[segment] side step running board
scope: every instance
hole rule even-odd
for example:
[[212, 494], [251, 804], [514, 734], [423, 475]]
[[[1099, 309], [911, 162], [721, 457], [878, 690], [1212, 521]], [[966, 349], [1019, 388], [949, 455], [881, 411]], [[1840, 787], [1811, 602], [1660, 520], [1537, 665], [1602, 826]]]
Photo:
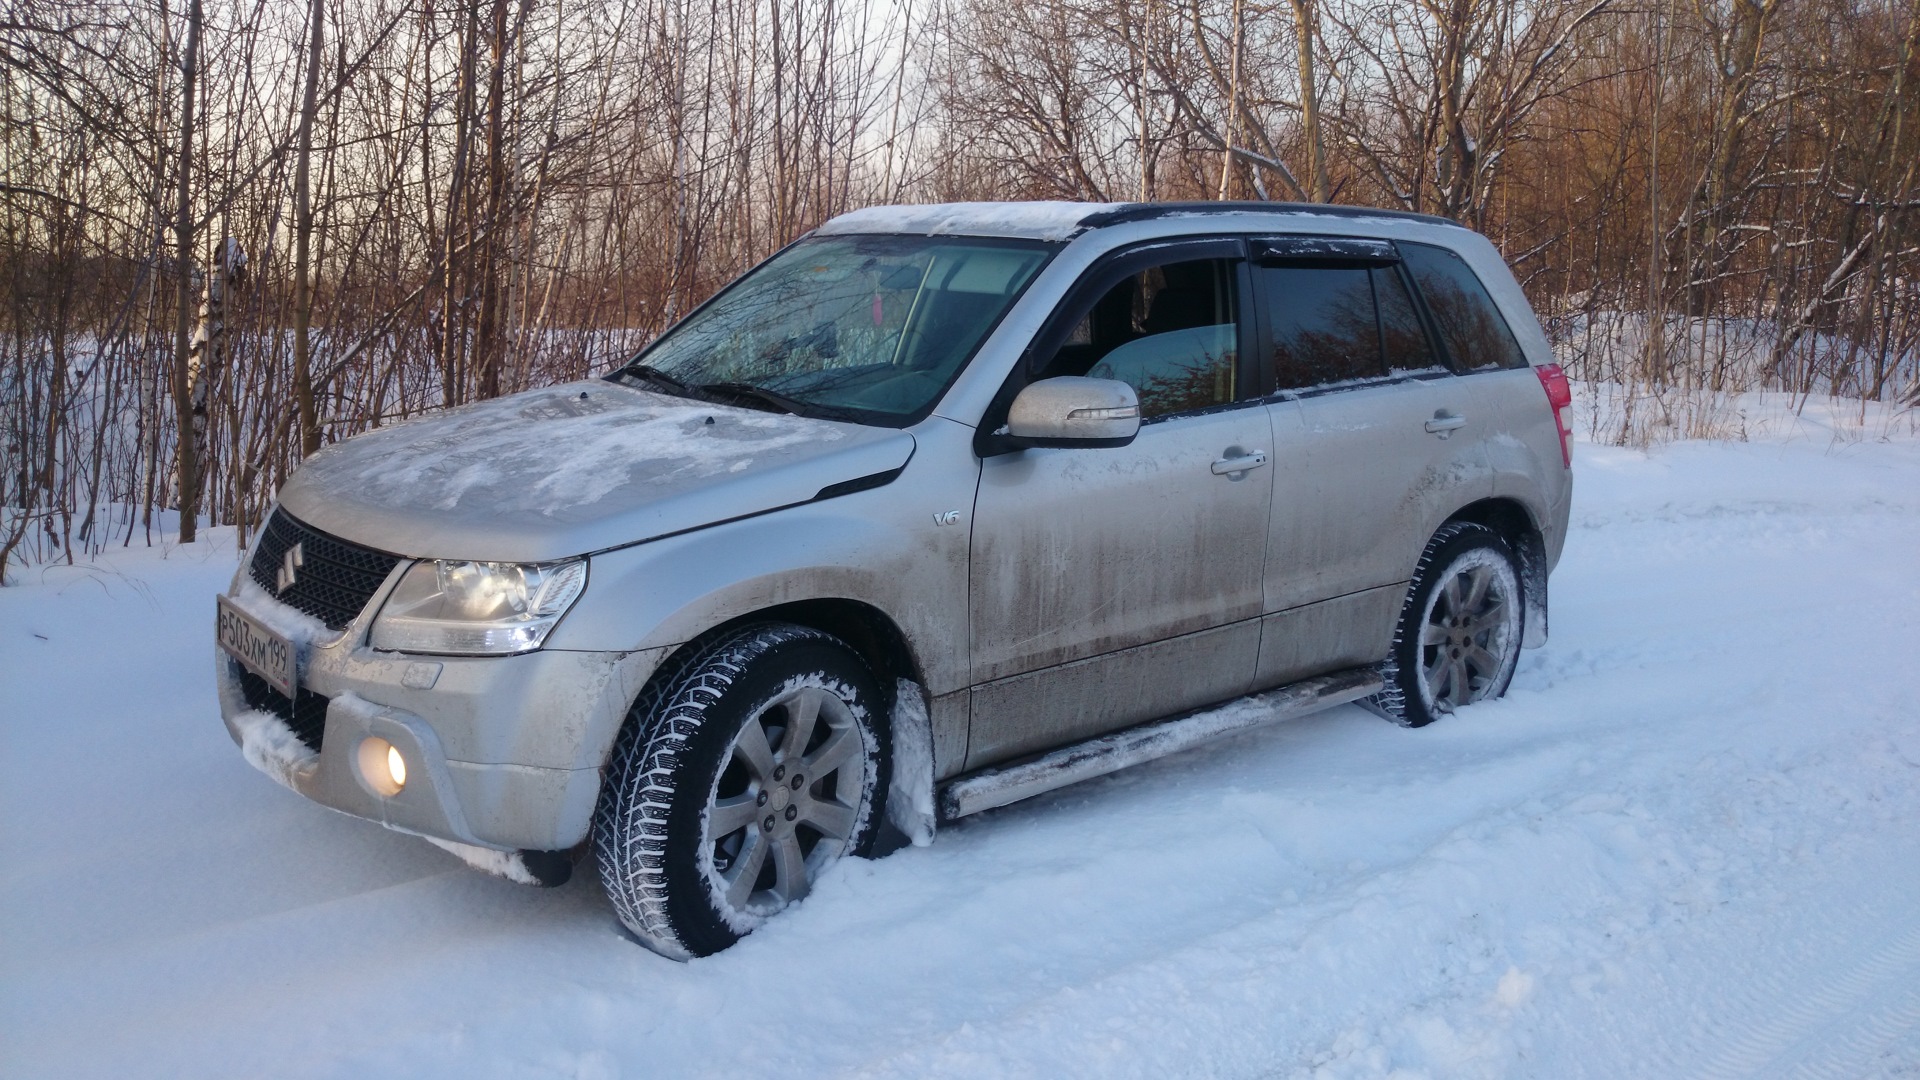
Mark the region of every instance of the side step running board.
[[951, 820], [1002, 806], [1136, 764], [1160, 758], [1236, 732], [1314, 713], [1374, 694], [1385, 685], [1377, 671], [1371, 667], [1351, 669], [1305, 680], [1184, 716], [1152, 722], [1079, 743], [1024, 762], [972, 773], [948, 782], [941, 790], [939, 809], [942, 820]]

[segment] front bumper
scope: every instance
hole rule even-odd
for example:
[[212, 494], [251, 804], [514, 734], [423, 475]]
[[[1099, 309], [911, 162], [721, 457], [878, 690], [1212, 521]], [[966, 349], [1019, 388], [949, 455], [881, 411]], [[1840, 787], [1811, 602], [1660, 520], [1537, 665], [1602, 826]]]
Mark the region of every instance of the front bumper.
[[[249, 704], [237, 661], [217, 653], [216, 675], [223, 721], [251, 763], [290, 788], [330, 808], [423, 836], [502, 851], [555, 851], [574, 847], [586, 837], [599, 791], [602, 767], [631, 703], [664, 654], [664, 649], [617, 653], [549, 651], [485, 658], [422, 656], [380, 652], [364, 646], [364, 627], [356, 624], [336, 640], [301, 648], [300, 690], [324, 697], [324, 724], [304, 740], [284, 718]], [[398, 748], [407, 765], [407, 783], [392, 796], [382, 795], [361, 776], [356, 760], [361, 742], [376, 735]], [[228, 599], [252, 611], [278, 605], [256, 593]]]

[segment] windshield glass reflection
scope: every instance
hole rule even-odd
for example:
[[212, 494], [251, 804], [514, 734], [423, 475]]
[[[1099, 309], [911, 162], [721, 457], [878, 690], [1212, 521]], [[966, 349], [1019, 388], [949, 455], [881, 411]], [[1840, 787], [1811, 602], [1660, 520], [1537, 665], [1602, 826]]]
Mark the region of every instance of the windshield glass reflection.
[[1055, 249], [1049, 245], [1013, 240], [878, 235], [825, 237], [798, 243], [754, 271], [670, 331], [620, 374], [630, 384], [744, 406], [837, 418], [883, 421], [915, 416], [932, 405]]

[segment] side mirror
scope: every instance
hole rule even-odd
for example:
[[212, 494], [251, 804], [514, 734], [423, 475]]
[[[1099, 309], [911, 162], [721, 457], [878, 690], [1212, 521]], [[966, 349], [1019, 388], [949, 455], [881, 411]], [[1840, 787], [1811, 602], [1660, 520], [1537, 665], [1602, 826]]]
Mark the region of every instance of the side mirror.
[[1126, 446], [1136, 437], [1140, 426], [1140, 409], [1135, 389], [1127, 383], [1116, 380], [1071, 376], [1044, 379], [1026, 386], [1011, 403], [1005, 434], [1020, 447], [1073, 447], [1106, 448]]

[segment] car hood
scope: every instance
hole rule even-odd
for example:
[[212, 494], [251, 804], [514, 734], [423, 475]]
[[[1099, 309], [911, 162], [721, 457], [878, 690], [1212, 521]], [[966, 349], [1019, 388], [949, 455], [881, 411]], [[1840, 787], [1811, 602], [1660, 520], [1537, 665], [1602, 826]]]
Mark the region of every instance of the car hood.
[[558, 386], [437, 413], [368, 433], [320, 451], [305, 462], [280, 492], [285, 510], [316, 528], [392, 554], [450, 559], [537, 562], [609, 549], [812, 500], [834, 485], [899, 469], [913, 455], [914, 437], [903, 431], [754, 411], [651, 393], [607, 382], [591, 381]]

